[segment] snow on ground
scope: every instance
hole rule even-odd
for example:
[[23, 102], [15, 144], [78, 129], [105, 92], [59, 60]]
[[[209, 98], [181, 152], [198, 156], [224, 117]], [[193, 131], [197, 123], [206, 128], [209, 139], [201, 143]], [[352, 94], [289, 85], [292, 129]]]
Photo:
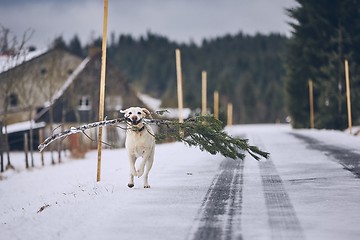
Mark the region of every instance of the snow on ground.
[[[222, 157], [210, 155], [195, 148], [189, 148], [180, 143], [157, 145], [156, 149], [154, 166], [149, 176], [149, 183], [152, 189], [144, 189], [142, 179], [135, 179], [135, 186], [132, 190], [127, 187], [129, 173], [127, 155], [124, 149], [103, 151], [101, 181], [96, 183], [97, 151], [89, 152], [84, 160], [67, 160], [62, 164], [40, 168], [9, 175], [7, 179], [0, 182], [0, 225], [1, 239], [148, 239], [148, 235], [155, 239], [185, 239], [191, 225], [189, 219], [193, 219], [218, 167]], [[23, 164], [23, 154], [17, 153], [12, 162], [16, 165]]]
[[[311, 149], [309, 145], [305, 144], [302, 140], [295, 138], [291, 133], [299, 133], [318, 140], [327, 144], [343, 147], [353, 152], [360, 147], [360, 138], [340, 131], [324, 130], [293, 130], [287, 125], [243, 125], [227, 129], [234, 134], [244, 134], [253, 143], [270, 152], [270, 156], [276, 167], [278, 174], [280, 175], [305, 234], [305, 238], [317, 240], [322, 239], [358, 239], [360, 235], [358, 224], [360, 220], [360, 202], [360, 180], [350, 172], [346, 170], [328, 153]], [[246, 161], [245, 163], [243, 215], [242, 227], [244, 239], [268, 239], [272, 234], [269, 230], [264, 204], [264, 199], [259, 191], [262, 187], [260, 173], [254, 161]], [[257, 225], [256, 231], [252, 228]]]
[[[64, 159], [62, 164], [50, 165], [48, 154], [45, 167], [39, 167], [39, 155], [35, 155], [37, 168], [26, 171], [23, 153], [13, 153], [12, 159], [19, 172], [8, 171], [0, 176], [7, 179], [0, 181], [0, 239], [64, 239], [68, 240], [83, 239], [187, 239], [208, 189], [224, 158], [218, 155], [214, 156], [179, 143], [156, 145], [154, 165], [149, 177], [150, 189], [143, 189], [142, 178], [135, 180], [135, 188], [129, 189], [127, 185], [129, 170], [126, 149], [103, 150], [101, 180], [98, 184], [96, 180], [97, 151], [90, 151], [83, 160]], [[338, 131], [312, 130], [293, 130], [287, 125], [268, 125], [245, 125], [229, 127], [226, 130], [233, 135], [241, 135], [249, 138], [250, 142], [270, 152], [276, 170], [272, 174], [279, 175], [302, 228], [306, 239], [357, 239], [360, 234], [358, 226], [360, 219], [360, 188], [359, 179], [324, 152], [312, 149], [302, 140], [295, 137], [292, 133], [302, 134], [330, 144], [344, 147], [356, 152], [360, 145], [360, 138]], [[247, 156], [244, 163], [244, 183], [242, 189], [241, 223], [240, 230], [243, 239], [272, 239], [274, 232], [268, 218], [272, 213], [269, 208], [263, 188], [262, 173], [259, 169], [260, 163]]]

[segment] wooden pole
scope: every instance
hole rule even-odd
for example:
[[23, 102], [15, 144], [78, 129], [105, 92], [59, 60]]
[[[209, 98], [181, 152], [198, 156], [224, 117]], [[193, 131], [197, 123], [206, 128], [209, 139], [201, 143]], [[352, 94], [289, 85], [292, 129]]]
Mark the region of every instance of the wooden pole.
[[214, 91], [214, 117], [215, 119], [219, 119], [219, 95], [218, 91]]
[[232, 126], [233, 122], [233, 105], [232, 103], [228, 103], [227, 106], [227, 124], [228, 126]]
[[310, 78], [309, 83], [309, 95], [310, 111], [310, 128], [314, 128], [314, 111], [313, 94], [313, 82]]
[[348, 125], [350, 134], [352, 134], [352, 122], [351, 105], [350, 91], [350, 87], [349, 72], [348, 61], [349, 60], [345, 59], [345, 68], [346, 86], [346, 91], [347, 101], [348, 119]]
[[[43, 129], [39, 129], [39, 141], [41, 144], [44, 140], [43, 131]], [[44, 154], [42, 150], [40, 154], [41, 156], [41, 163], [43, 167], [44, 165]]]
[[207, 89], [207, 73], [206, 71], [202, 71], [202, 116], [206, 115], [207, 111], [206, 109], [207, 107], [207, 93], [206, 95]]
[[[105, 84], [106, 62], [106, 54], [107, 32], [107, 28], [108, 6], [108, 0], [104, 0], [104, 10], [103, 25], [102, 46], [102, 61], [101, 70], [100, 89], [99, 110], [99, 121], [103, 121], [104, 113], [104, 104], [105, 88]], [[100, 181], [101, 171], [101, 160], [102, 138], [102, 127], [100, 127], [98, 133], [98, 153], [97, 174], [97, 179], [98, 183]]]
[[4, 139], [3, 130], [3, 123], [0, 119], [0, 172], [4, 172], [4, 159], [3, 155], [4, 151], [4, 141], [3, 137]]
[[24, 133], [24, 148], [25, 158], [25, 162], [26, 168], [29, 168], [28, 155], [28, 134], [26, 133]]
[[176, 64], [177, 82], [177, 86], [178, 104], [178, 109], [179, 119], [179, 123], [182, 123], [183, 121], [182, 111], [183, 109], [183, 95], [182, 82], [182, 78], [181, 61], [180, 50], [178, 49], [176, 49]]

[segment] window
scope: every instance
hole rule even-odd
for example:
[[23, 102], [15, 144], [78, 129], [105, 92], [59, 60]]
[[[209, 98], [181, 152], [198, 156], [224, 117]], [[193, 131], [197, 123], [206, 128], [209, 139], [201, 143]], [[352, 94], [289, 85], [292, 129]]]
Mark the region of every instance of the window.
[[81, 96], [79, 100], [78, 109], [79, 110], [90, 110], [91, 108], [90, 96]]
[[12, 108], [17, 107], [18, 103], [18, 98], [16, 94], [12, 93], [12, 95], [11, 93], [8, 99], [9, 101], [8, 103], [10, 108]]
[[40, 71], [41, 75], [45, 75], [47, 73], [47, 69], [46, 68], [42, 68]]

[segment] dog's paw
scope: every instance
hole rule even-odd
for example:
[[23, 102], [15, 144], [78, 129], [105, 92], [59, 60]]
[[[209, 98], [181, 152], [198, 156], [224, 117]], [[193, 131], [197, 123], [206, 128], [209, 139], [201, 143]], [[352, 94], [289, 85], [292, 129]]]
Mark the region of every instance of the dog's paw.
[[128, 183], [128, 187], [131, 188], [135, 187], [134, 186], [134, 184], [132, 183]]
[[150, 188], [150, 185], [144, 185], [144, 188]]

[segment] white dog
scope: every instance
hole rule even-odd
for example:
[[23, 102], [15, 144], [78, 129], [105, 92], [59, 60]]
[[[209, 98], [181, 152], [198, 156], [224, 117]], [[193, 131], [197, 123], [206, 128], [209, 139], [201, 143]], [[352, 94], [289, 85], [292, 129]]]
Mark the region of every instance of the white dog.
[[[154, 154], [155, 142], [154, 133], [150, 126], [144, 124], [142, 120], [149, 115], [151, 118], [150, 111], [145, 108], [135, 107], [131, 107], [125, 110], [119, 111], [124, 114], [128, 126], [126, 139], [125, 146], [128, 152], [129, 159], [130, 163], [130, 179], [128, 185], [129, 189], [130, 188], [134, 187], [134, 176], [140, 177], [144, 174], [144, 188], [150, 188], [150, 185], [148, 183], [148, 174], [152, 167], [154, 158]], [[135, 165], [137, 158], [142, 157], [142, 160], [139, 167], [137, 171]], [[144, 173], [145, 164], [146, 165], [146, 169], [145, 174]]]

